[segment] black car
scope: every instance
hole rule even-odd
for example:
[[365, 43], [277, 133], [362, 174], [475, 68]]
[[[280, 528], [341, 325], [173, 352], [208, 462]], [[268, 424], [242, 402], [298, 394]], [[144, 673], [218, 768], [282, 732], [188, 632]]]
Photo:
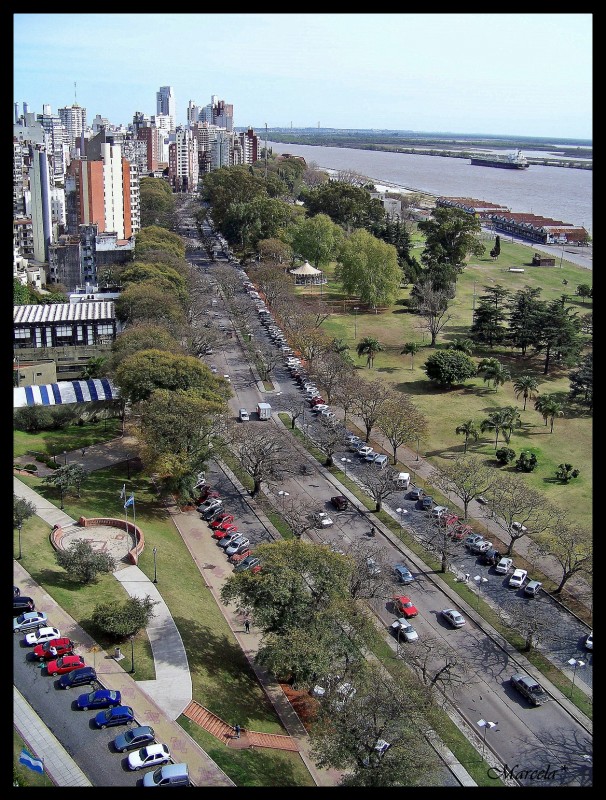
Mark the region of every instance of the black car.
[[338, 496], [331, 497], [331, 503], [337, 510], [342, 511], [348, 509], [348, 502], [347, 498], [341, 495], [336, 495]]
[[23, 613], [36, 610], [35, 604], [34, 600], [30, 597], [18, 595], [13, 597], [13, 615], [17, 616]]
[[502, 557], [502, 555], [496, 548], [492, 548], [488, 550], [479, 554], [478, 559], [482, 564], [490, 566], [495, 566], [499, 562]]
[[422, 499], [424, 493], [422, 488], [415, 487], [410, 490], [409, 494], [409, 498], [412, 500], [418, 501]]
[[200, 515], [205, 521], [210, 522], [217, 516], [225, 511], [224, 505], [220, 505], [207, 510]]
[[97, 677], [96, 670], [92, 667], [85, 666], [76, 669], [62, 675], [59, 680], [59, 688], [65, 689], [69, 689], [76, 686], [97, 682]]

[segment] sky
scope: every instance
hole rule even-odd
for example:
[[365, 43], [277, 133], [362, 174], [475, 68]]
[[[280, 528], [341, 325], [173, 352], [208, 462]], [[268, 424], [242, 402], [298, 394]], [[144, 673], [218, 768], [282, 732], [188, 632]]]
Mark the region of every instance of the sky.
[[130, 124], [135, 112], [156, 115], [156, 93], [162, 85], [174, 87], [178, 123], [185, 124], [188, 101], [204, 107], [213, 95], [233, 105], [235, 127], [251, 126], [258, 132], [267, 127], [356, 128], [582, 139], [592, 139], [592, 13], [421, 14], [78, 14], [13, 13], [14, 102], [28, 102], [29, 111], [41, 114], [43, 104], [50, 104], [52, 113], [75, 102], [86, 109], [89, 126], [98, 114], [116, 124]]

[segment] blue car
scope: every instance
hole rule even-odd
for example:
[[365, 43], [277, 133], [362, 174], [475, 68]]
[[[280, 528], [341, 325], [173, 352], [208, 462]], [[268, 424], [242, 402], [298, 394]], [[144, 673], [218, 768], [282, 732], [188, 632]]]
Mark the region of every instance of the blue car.
[[414, 578], [409, 569], [402, 563], [395, 565], [394, 570], [398, 581], [403, 584], [408, 584], [414, 581]]
[[109, 726], [128, 724], [134, 721], [134, 713], [132, 707], [120, 706], [111, 707], [104, 711], [100, 711], [95, 717], [95, 723], [98, 727], [103, 729]]
[[423, 509], [426, 510], [431, 510], [433, 507], [434, 502], [432, 497], [428, 495], [427, 495], [422, 498], [421, 503]]
[[76, 705], [78, 709], [86, 710], [93, 709], [103, 709], [121, 705], [121, 695], [120, 691], [116, 691], [104, 689], [100, 689], [89, 693], [82, 694], [77, 698]]

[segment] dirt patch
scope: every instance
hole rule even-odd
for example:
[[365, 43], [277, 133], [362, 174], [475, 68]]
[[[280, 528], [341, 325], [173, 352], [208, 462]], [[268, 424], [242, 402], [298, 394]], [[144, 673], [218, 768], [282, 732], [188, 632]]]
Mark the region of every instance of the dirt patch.
[[317, 700], [309, 695], [308, 691], [295, 690], [288, 684], [280, 684], [287, 698], [300, 719], [306, 730], [309, 731], [317, 713], [318, 705]]

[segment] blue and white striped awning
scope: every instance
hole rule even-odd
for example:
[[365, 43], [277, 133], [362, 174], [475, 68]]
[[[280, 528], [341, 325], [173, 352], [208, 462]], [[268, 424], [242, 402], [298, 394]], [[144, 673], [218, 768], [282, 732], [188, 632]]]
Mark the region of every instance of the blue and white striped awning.
[[59, 404], [80, 403], [101, 400], [109, 400], [119, 397], [119, 392], [107, 378], [100, 379], [66, 381], [43, 385], [32, 385], [13, 388], [13, 407], [18, 408], [26, 406], [41, 405], [49, 406]]

